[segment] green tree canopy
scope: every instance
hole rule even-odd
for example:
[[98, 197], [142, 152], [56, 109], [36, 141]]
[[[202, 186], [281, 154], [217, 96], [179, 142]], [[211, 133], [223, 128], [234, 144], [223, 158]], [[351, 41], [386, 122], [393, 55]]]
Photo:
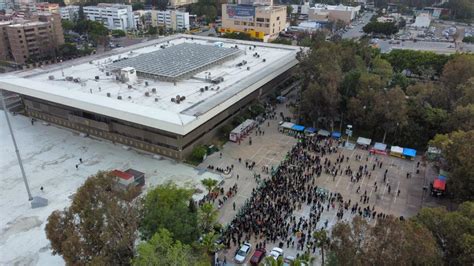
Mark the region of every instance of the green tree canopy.
[[50, 241], [53, 254], [60, 254], [68, 265], [119, 265], [128, 264], [134, 255], [135, 245], [140, 214], [139, 207], [133, 199], [138, 193], [134, 188], [124, 189], [118, 189], [115, 178], [103, 172], [100, 172], [94, 176], [89, 177], [86, 181], [78, 190], [73, 199], [71, 206], [62, 211], [56, 210], [50, 215], [45, 229], [47, 237]]
[[140, 226], [140, 231], [144, 240], [149, 239], [161, 228], [167, 229], [175, 238], [185, 244], [190, 244], [197, 240], [199, 236], [197, 215], [197, 211], [193, 208], [189, 208], [189, 203], [192, 198], [193, 190], [184, 188], [179, 188], [173, 183], [166, 183], [155, 188], [149, 191], [144, 199], [144, 210], [142, 222]]

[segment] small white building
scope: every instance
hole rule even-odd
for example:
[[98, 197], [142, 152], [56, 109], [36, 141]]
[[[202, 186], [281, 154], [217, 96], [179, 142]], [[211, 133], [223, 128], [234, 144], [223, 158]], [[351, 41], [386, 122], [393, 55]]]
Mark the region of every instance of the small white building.
[[340, 5], [334, 5], [316, 4], [315, 6], [310, 8], [308, 15], [309, 20], [316, 20], [315, 16], [319, 17], [321, 13], [329, 13], [329, 20], [334, 21], [341, 20], [345, 22], [345, 23], [349, 23], [356, 18], [360, 10], [361, 6], [356, 6], [356, 7]]
[[102, 22], [108, 29], [113, 30], [127, 30], [136, 29], [135, 13], [132, 10], [132, 5], [115, 4], [101, 3], [96, 6], [87, 6], [83, 8], [85, 16], [90, 20], [95, 21]]
[[155, 14], [156, 14], [156, 20], [157, 26], [161, 26], [166, 28], [170, 28], [174, 30], [189, 30], [190, 26], [189, 19], [189, 14], [190, 13], [177, 10], [168, 10], [162, 11], [158, 10]]
[[61, 18], [61, 19], [68, 20], [74, 20], [78, 18], [79, 6], [71, 5], [70, 6], [60, 7], [59, 11]]
[[428, 28], [431, 22], [431, 15], [428, 13], [420, 13], [416, 18], [415, 22], [412, 25], [411, 23], [411, 27], [416, 28]]

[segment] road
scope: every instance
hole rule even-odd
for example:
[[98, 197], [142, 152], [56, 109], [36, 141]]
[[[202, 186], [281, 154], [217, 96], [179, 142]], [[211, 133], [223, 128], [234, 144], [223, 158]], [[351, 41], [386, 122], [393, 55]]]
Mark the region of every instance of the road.
[[[365, 12], [361, 18], [362, 22], [354, 22], [352, 23], [353, 27], [352, 29], [348, 29], [348, 31], [344, 33], [343, 33], [342, 37], [343, 39], [347, 39], [360, 38], [364, 33], [359, 31], [362, 31], [362, 29], [370, 20], [370, 19], [373, 15], [373, 13], [371, 12]], [[355, 23], [358, 23], [356, 26]]]

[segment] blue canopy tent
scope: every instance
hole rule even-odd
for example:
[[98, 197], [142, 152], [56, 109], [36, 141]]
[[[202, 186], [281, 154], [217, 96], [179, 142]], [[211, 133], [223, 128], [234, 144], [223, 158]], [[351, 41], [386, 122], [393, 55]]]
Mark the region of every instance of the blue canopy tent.
[[409, 148], [403, 148], [403, 155], [405, 158], [414, 159], [416, 156], [416, 150]]
[[448, 178], [446, 176], [440, 175], [439, 174], [438, 179], [442, 180], [446, 180]]
[[305, 127], [301, 125], [293, 125], [292, 130], [301, 132], [304, 131]]
[[331, 136], [336, 139], [339, 139], [341, 136], [341, 132], [335, 131], [333, 132], [332, 132]]
[[305, 132], [310, 133], [314, 133], [318, 130], [315, 128], [309, 127], [305, 129]]

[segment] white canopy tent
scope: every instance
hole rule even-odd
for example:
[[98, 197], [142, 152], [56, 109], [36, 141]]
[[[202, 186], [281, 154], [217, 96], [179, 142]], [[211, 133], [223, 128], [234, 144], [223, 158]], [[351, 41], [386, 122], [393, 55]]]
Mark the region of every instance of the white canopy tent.
[[329, 131], [321, 129], [318, 131], [318, 135], [326, 137], [329, 137], [331, 135]]
[[357, 142], [358, 145], [369, 146], [371, 142], [371, 139], [366, 138], [362, 137], [358, 137]]
[[296, 124], [289, 122], [285, 122], [279, 126], [285, 129], [292, 129], [292, 127]]

